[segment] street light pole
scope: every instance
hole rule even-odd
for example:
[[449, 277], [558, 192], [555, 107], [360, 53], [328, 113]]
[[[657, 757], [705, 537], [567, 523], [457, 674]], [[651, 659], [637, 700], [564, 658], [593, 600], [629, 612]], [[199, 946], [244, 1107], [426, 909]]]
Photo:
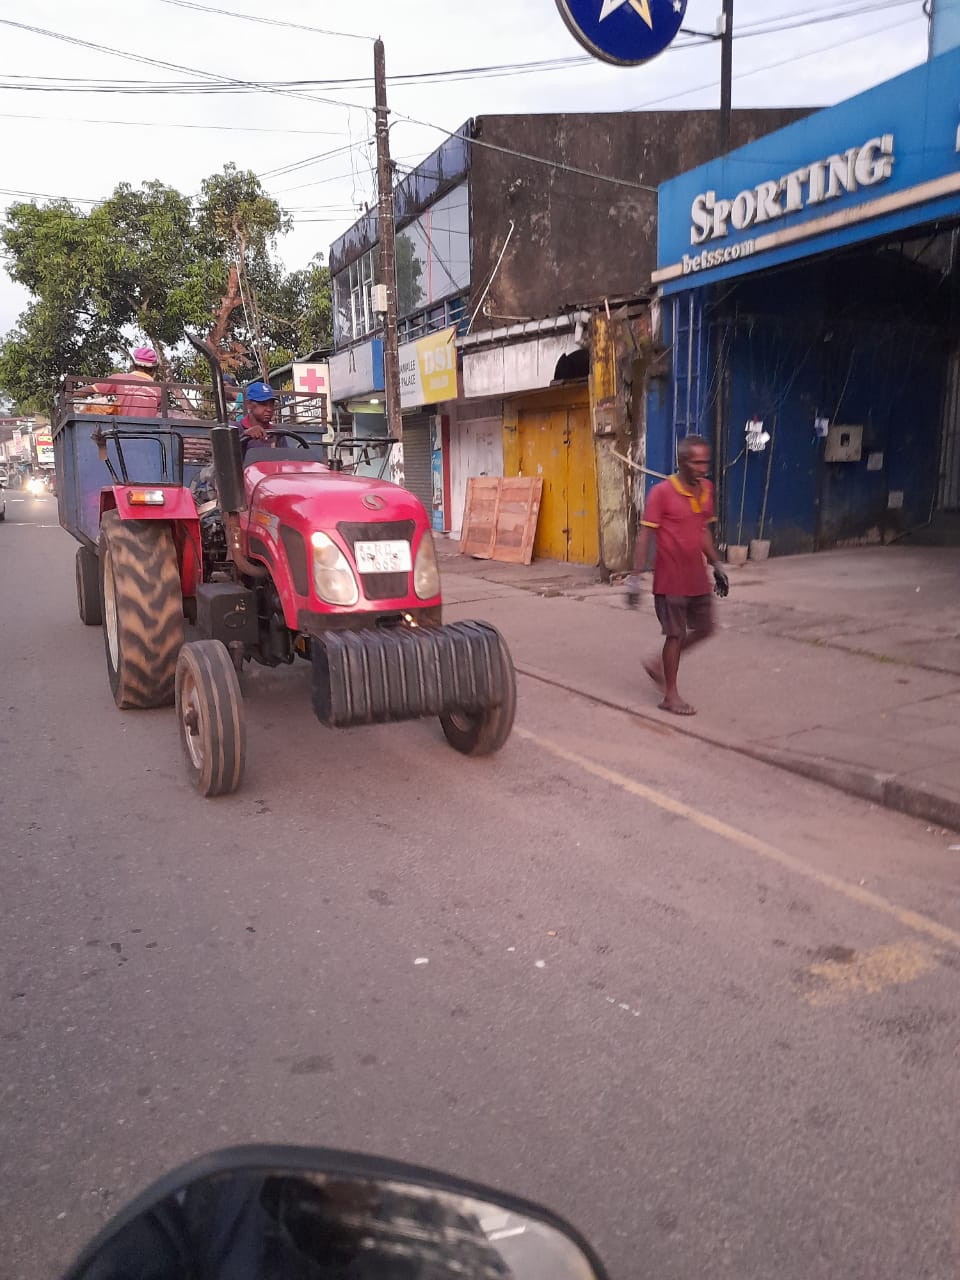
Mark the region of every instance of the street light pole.
[[384, 391], [387, 431], [398, 442], [402, 437], [398, 345], [398, 328], [395, 259], [395, 233], [391, 166], [389, 142], [384, 43], [378, 38], [374, 46], [375, 100], [378, 195], [378, 233], [380, 253], [380, 278], [386, 289], [386, 307], [383, 343]]
[[725, 155], [730, 147], [730, 130], [732, 99], [733, 29], [733, 14], [734, 0], [723, 0], [721, 23], [722, 27], [721, 38], [721, 88], [719, 134], [719, 155]]

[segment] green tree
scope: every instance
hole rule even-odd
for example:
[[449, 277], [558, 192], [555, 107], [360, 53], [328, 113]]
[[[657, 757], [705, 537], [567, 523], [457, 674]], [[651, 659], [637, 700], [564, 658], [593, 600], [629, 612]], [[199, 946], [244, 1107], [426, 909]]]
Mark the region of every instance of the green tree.
[[330, 341], [329, 275], [317, 258], [305, 270], [286, 273], [276, 257], [277, 239], [291, 228], [290, 216], [262, 189], [256, 175], [230, 164], [204, 181], [196, 201], [156, 180], [136, 189], [125, 183], [88, 213], [64, 200], [42, 206], [18, 202], [10, 208], [0, 238], [8, 253], [8, 274], [31, 292], [32, 300], [0, 347], [0, 387], [20, 404], [48, 398], [49, 390], [64, 371], [91, 377], [123, 362], [136, 334], [143, 334], [159, 352], [164, 368], [179, 376], [193, 367], [193, 353], [182, 344], [187, 328], [208, 334], [227, 365], [241, 376], [256, 376], [261, 356], [269, 364]]

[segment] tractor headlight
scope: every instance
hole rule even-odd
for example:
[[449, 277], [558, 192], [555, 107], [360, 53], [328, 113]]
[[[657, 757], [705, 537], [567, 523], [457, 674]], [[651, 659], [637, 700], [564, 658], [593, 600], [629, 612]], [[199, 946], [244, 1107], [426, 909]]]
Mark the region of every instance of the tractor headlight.
[[440, 594], [440, 580], [432, 534], [428, 530], [421, 538], [414, 564], [414, 590], [419, 599], [430, 599]]
[[355, 605], [359, 599], [359, 589], [353, 573], [342, 551], [325, 533], [316, 531], [311, 536], [313, 586], [317, 596], [325, 603], [347, 607]]

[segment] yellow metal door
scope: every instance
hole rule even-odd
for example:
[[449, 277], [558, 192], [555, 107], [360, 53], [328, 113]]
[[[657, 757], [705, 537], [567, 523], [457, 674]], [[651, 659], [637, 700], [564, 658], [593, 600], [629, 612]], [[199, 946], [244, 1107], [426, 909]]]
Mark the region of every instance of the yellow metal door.
[[567, 496], [568, 560], [573, 563], [596, 564], [599, 560], [599, 522], [595, 448], [588, 404], [567, 409], [567, 424], [566, 428], [568, 465]]
[[568, 403], [557, 403], [554, 396], [544, 397], [543, 407], [523, 407], [518, 410], [517, 428], [520, 474], [529, 477], [540, 476], [543, 481], [543, 491], [534, 547], [534, 557], [589, 564], [599, 562], [599, 548], [596, 469], [588, 403], [570, 405], [569, 391], [563, 396]]

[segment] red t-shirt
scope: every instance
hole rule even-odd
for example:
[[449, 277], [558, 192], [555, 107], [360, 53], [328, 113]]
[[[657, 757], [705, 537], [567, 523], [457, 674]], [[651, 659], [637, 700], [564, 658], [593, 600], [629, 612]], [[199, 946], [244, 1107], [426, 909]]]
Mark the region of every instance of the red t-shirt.
[[714, 518], [713, 486], [708, 480], [701, 481], [699, 493], [686, 488], [678, 476], [674, 475], [653, 487], [646, 500], [641, 524], [656, 531], [653, 590], [655, 595], [690, 597], [708, 594], [710, 589], [702, 543], [704, 529]]

